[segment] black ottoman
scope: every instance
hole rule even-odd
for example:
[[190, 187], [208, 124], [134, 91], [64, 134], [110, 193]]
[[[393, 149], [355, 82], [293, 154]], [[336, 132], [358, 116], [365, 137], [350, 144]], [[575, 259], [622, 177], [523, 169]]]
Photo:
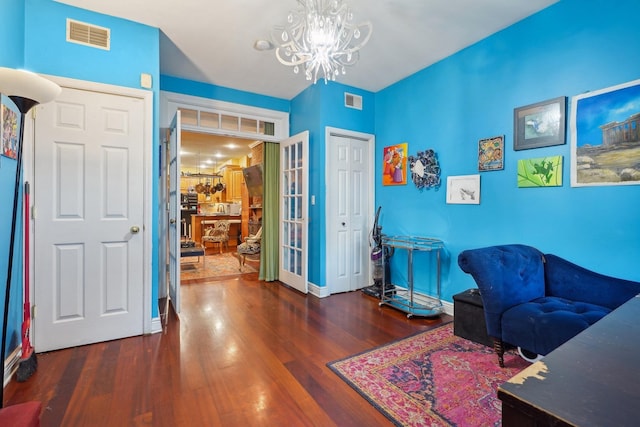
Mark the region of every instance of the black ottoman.
[[493, 342], [487, 335], [486, 325], [482, 300], [478, 289], [470, 289], [453, 296], [454, 304], [454, 335], [491, 347], [493, 347]]

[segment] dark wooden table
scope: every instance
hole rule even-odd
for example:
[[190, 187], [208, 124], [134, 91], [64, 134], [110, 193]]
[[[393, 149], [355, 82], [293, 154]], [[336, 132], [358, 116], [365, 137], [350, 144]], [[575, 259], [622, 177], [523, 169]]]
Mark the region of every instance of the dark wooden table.
[[640, 420], [640, 296], [636, 296], [598, 322], [502, 385], [497, 392], [502, 402], [502, 422], [504, 427], [549, 426], [639, 426]]

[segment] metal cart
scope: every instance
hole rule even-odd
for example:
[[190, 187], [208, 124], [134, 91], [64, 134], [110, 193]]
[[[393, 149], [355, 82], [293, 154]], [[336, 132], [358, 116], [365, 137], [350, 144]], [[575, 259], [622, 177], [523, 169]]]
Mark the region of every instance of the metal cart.
[[[444, 247], [443, 242], [435, 238], [400, 236], [390, 236], [382, 235], [383, 254], [385, 249], [393, 252], [399, 249], [407, 251], [407, 281], [406, 288], [395, 284], [387, 284], [387, 279], [383, 280], [382, 297], [379, 305], [387, 305], [406, 312], [408, 318], [415, 316], [436, 316], [444, 311], [441, 299], [441, 251]], [[413, 264], [414, 252], [429, 252], [430, 256], [434, 257], [435, 269], [432, 262], [429, 267], [435, 270], [430, 273], [435, 275], [436, 295], [432, 296], [414, 293], [414, 277]], [[391, 274], [393, 280], [394, 275]]]

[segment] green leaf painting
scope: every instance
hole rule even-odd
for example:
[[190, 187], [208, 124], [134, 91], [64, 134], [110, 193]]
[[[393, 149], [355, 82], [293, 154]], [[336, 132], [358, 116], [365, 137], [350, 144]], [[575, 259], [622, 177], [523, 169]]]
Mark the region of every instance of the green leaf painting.
[[518, 160], [518, 187], [522, 188], [527, 187], [537, 187], [562, 186], [562, 176], [563, 156], [548, 157]]

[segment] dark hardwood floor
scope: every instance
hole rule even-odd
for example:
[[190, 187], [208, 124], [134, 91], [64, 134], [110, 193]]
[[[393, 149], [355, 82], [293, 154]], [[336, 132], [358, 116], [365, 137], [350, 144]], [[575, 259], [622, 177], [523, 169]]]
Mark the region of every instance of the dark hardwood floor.
[[170, 316], [167, 332], [38, 354], [38, 371], [25, 383], [12, 382], [5, 388], [5, 405], [39, 399], [43, 404], [41, 426], [333, 426], [363, 426], [392, 425], [389, 421], [325, 366], [327, 362], [346, 357], [436, 326], [452, 319], [445, 315], [436, 319], [407, 318], [404, 314], [391, 308], [378, 306], [378, 300], [358, 292], [334, 295], [323, 299], [303, 295], [281, 284], [257, 281], [257, 273], [203, 283], [182, 285], [182, 312], [178, 318]]

